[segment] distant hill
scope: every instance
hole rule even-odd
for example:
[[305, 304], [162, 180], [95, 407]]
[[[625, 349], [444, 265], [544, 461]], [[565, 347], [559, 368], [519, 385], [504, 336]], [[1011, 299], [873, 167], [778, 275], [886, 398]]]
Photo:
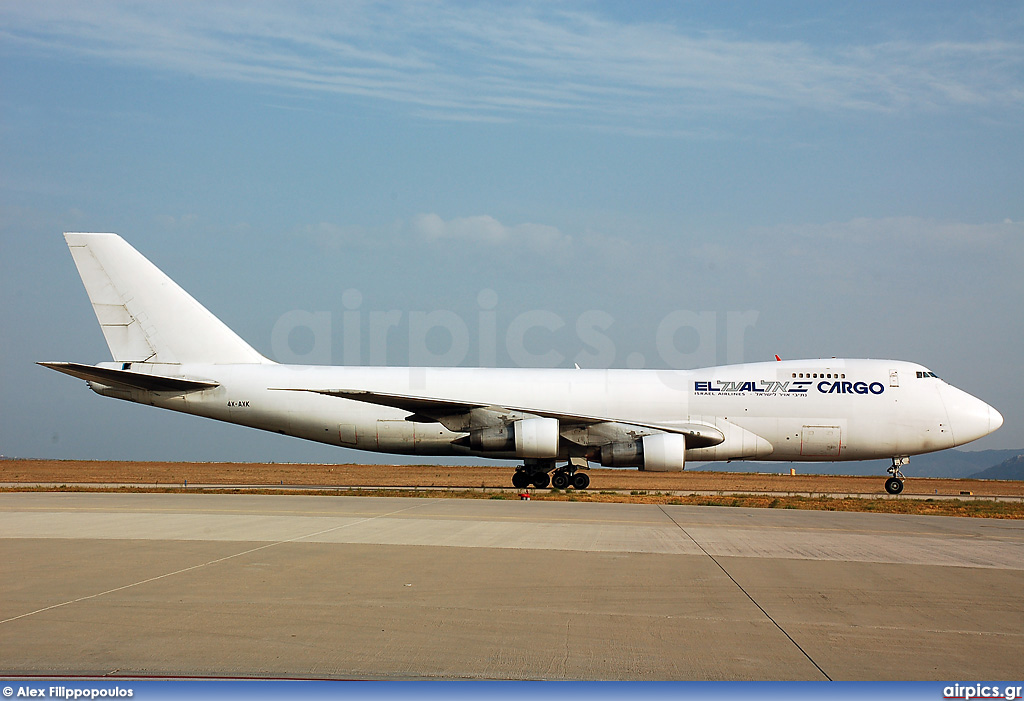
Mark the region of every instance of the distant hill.
[[986, 479], [1020, 480], [1024, 480], [1024, 452], [1008, 459], [1003, 462], [969, 476], [973, 478]]
[[[907, 477], [967, 478], [1024, 454], [1024, 449], [1005, 450], [964, 451], [953, 449], [911, 457], [909, 466], [902, 468]], [[730, 463], [703, 463], [690, 469], [716, 471], [786, 473], [793, 467], [800, 474], [884, 475], [891, 464], [890, 459], [848, 462], [788, 463], [752, 462], [738, 461]], [[1010, 477], [1005, 479], [1024, 479], [1024, 477]]]

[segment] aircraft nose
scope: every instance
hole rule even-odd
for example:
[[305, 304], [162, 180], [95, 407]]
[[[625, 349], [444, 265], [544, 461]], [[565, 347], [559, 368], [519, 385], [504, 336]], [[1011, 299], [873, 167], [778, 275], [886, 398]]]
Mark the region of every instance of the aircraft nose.
[[1003, 418], [999, 412], [983, 401], [963, 391], [951, 386], [947, 386], [948, 391], [944, 393], [944, 401], [953, 435], [955, 445], [961, 445], [988, 435], [1002, 426]]

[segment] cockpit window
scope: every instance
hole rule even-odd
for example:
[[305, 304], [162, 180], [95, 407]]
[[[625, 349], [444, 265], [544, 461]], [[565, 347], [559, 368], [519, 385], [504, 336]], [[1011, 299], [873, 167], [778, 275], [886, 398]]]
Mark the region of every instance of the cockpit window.
[[934, 378], [938, 379], [938, 376], [934, 372], [928, 371], [917, 371], [916, 374], [917, 378]]

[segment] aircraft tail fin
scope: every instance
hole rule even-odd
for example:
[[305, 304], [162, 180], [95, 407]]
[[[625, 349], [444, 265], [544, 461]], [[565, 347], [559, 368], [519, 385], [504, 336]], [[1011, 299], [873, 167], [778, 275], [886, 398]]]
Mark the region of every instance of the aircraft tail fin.
[[113, 358], [116, 362], [187, 363], [191, 362], [222, 364], [271, 362], [254, 349], [118, 235], [110, 233], [64, 233], [65, 238], [87, 292]]

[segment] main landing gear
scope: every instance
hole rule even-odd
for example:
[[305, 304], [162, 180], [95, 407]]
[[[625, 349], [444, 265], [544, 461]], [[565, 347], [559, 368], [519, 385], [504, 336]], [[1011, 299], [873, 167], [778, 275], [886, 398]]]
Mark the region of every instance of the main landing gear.
[[905, 478], [901, 470], [902, 466], [909, 464], [909, 457], [894, 457], [892, 466], [887, 470], [892, 476], [885, 481], [885, 488], [888, 493], [892, 495], [898, 495], [903, 491]]
[[590, 479], [588, 475], [580, 470], [586, 468], [586, 460], [572, 459], [568, 464], [556, 468], [554, 460], [527, 460], [525, 464], [517, 469], [512, 478], [513, 486], [520, 490], [532, 486], [539, 489], [550, 487], [562, 490], [571, 486], [578, 490], [583, 490], [589, 487]]

